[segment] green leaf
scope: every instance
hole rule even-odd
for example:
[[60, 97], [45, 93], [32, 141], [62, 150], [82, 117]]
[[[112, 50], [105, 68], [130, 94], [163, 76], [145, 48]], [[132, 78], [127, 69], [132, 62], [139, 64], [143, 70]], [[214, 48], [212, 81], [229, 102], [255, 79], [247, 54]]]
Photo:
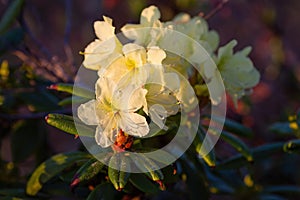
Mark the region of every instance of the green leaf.
[[209, 153], [203, 152], [201, 151], [202, 143], [205, 137], [205, 133], [202, 127], [199, 127], [199, 129], [193, 143], [195, 147], [196, 152], [197, 152], [199, 157], [202, 158], [209, 167], [215, 167], [216, 163], [216, 161], [215, 152], [213, 148]]
[[217, 193], [217, 194], [221, 193], [225, 193], [230, 194], [234, 193], [235, 189], [234, 188], [229, 182], [225, 180], [221, 177], [220, 177], [216, 174], [214, 174], [208, 170], [206, 170], [206, 172], [207, 178], [210, 184], [210, 188], [212, 188], [216, 191], [213, 193]]
[[130, 162], [128, 157], [121, 153], [115, 153], [111, 158], [109, 162], [108, 173], [109, 178], [113, 185], [114, 185], [115, 189], [119, 191], [123, 189], [127, 183], [130, 175], [131, 174], [127, 171], [130, 171]]
[[82, 104], [90, 100], [88, 99], [83, 97], [73, 96], [72, 97], [68, 97], [62, 100], [58, 103], [59, 106], [63, 106], [70, 105], [73, 103], [74, 104]]
[[135, 187], [141, 191], [146, 193], [149, 194], [155, 194], [159, 192], [160, 191], [158, 185], [152, 182], [143, 174], [136, 173], [132, 173], [129, 180]]
[[[226, 117], [224, 124], [224, 129], [238, 136], [244, 137], [248, 137], [249, 138], [253, 136], [253, 133], [251, 129], [241, 124], [230, 119], [227, 119]], [[215, 122], [220, 123], [222, 121], [221, 118], [217, 117], [214, 117], [212, 120]]]
[[291, 140], [285, 143], [284, 143], [283, 147], [283, 151], [289, 153], [299, 153], [300, 151], [300, 139], [295, 139], [297, 140]]
[[0, 197], [1, 200], [25, 200], [29, 198], [23, 198], [8, 196], [4, 197]]
[[[48, 114], [45, 118], [47, 123], [59, 129], [71, 134], [76, 135], [92, 137], [94, 137], [95, 131], [94, 129], [84, 124], [78, 119], [71, 116], [60, 114]], [[76, 121], [76, 126], [75, 124]]]
[[287, 200], [289, 199], [284, 198], [281, 196], [270, 194], [263, 194], [259, 195], [259, 200]]
[[207, 181], [204, 173], [201, 173], [202, 170], [199, 168], [202, 167], [197, 165], [200, 165], [185, 155], [184, 154], [181, 158], [180, 162], [183, 169], [184, 175], [183, 181], [185, 181], [187, 186], [187, 190], [189, 197], [189, 199], [194, 200], [198, 200], [200, 195], [202, 199], [209, 199], [208, 187], [207, 186]]
[[71, 186], [74, 186], [83, 181], [87, 181], [93, 178], [103, 169], [104, 165], [104, 164], [97, 160], [98, 159], [93, 158], [91, 159], [79, 168], [75, 175], [71, 184]]
[[280, 185], [278, 186], [268, 186], [264, 187], [264, 192], [274, 193], [278, 193], [293, 194], [300, 194], [300, 188], [299, 186], [291, 185]]
[[28, 92], [18, 93], [18, 98], [22, 100], [25, 103], [30, 106], [30, 109], [34, 111], [49, 111], [61, 108], [58, 105], [59, 99], [48, 91], [46, 90], [38, 90], [40, 91]]
[[[252, 152], [254, 162], [259, 161], [278, 152], [283, 152], [283, 145], [284, 143], [279, 142], [277, 143], [273, 143], [260, 146], [253, 149]], [[216, 166], [217, 169], [233, 169], [242, 167], [249, 164], [249, 163], [245, 158], [243, 155], [239, 154], [237, 155], [232, 157], [224, 161]]]
[[275, 133], [283, 135], [289, 134], [293, 134], [293, 130], [290, 127], [290, 123], [288, 122], [277, 122], [279, 123], [275, 123], [270, 126], [269, 130]]
[[[45, 191], [46, 192], [41, 192], [36, 195], [37, 198], [39, 199], [49, 199], [49, 197], [59, 196], [63, 196], [65, 198], [71, 198], [73, 195], [70, 189], [69, 182], [62, 182], [54, 181], [43, 185], [43, 191]], [[48, 198], [47, 197], [41, 198], [43, 196], [41, 195], [46, 196], [45, 193], [48, 194]]]
[[61, 83], [57, 83], [59, 84], [52, 85], [47, 88], [63, 92], [68, 92], [66, 93], [72, 94], [77, 96], [82, 97], [89, 99], [94, 99], [95, 97], [95, 92], [92, 91], [88, 89], [82, 87], [76, 86], [75, 88], [73, 84]]
[[162, 170], [156, 170], [159, 169], [158, 165], [153, 161], [142, 154], [140, 154], [136, 155], [134, 154], [130, 156], [130, 157], [137, 167], [142, 171], [149, 171], [145, 174], [154, 181], [158, 181], [163, 180], [164, 177], [161, 171]]
[[223, 131], [220, 136], [220, 137], [234, 148], [239, 152], [246, 158], [248, 162], [252, 162], [253, 161], [253, 157], [251, 152], [247, 145], [241, 140], [235, 136], [231, 134], [224, 131]]
[[164, 183], [166, 184], [168, 184], [173, 183], [171, 184], [177, 183], [180, 179], [180, 175], [177, 171], [176, 166], [176, 164], [172, 165], [168, 165], [168, 166], [161, 169], [164, 176]]
[[99, 199], [110, 200], [114, 199], [115, 195], [115, 191], [110, 183], [103, 183], [98, 185], [97, 185], [93, 191], [91, 192], [87, 198], [87, 200], [97, 200]]
[[[0, 195], [6, 196], [10, 196], [21, 197], [26, 195], [25, 192], [26, 191], [22, 188], [23, 189], [16, 189], [7, 188], [3, 189], [0, 189]], [[1, 200], [1, 196], [0, 198]]]
[[[177, 159], [170, 153], [161, 149], [160, 148], [159, 157], [158, 159], [157, 157], [152, 155], [153, 154], [150, 154], [147, 156], [155, 161], [162, 163], [166, 165], [170, 165], [168, 164], [173, 163], [171, 162]], [[152, 149], [152, 151], [158, 150], [156, 149]]]
[[20, 15], [22, 8], [24, 4], [24, 0], [14, 0], [9, 6], [3, 15], [0, 22], [0, 34], [2, 34], [7, 31], [10, 26], [12, 25], [16, 18]]
[[69, 153], [65, 153], [56, 155], [52, 157], [38, 166], [31, 176], [28, 182], [27, 183], [26, 189], [26, 193], [33, 196], [37, 194], [39, 192], [43, 185], [45, 183], [55, 176], [62, 172], [62, 171], [70, 166], [75, 163], [90, 158], [90, 155], [86, 153], [80, 152], [73, 152]]

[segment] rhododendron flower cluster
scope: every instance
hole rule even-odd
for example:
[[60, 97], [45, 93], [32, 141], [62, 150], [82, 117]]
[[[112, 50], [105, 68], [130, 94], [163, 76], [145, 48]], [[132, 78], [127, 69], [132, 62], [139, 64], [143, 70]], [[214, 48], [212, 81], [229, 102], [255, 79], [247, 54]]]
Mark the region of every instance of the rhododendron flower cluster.
[[[89, 69], [97, 71], [98, 79], [95, 85], [96, 98], [78, 107], [78, 116], [85, 124], [97, 126], [95, 136], [96, 143], [104, 148], [114, 144], [119, 133], [136, 137], [145, 137], [149, 132], [149, 123], [147, 117], [160, 128], [167, 130], [165, 123], [166, 118], [179, 112], [187, 107], [191, 110], [198, 105], [198, 99], [193, 96], [193, 91], [187, 90], [186, 83], [183, 79], [190, 80], [194, 73], [192, 65], [202, 65], [201, 56], [196, 54], [194, 43], [171, 34], [172, 31], [180, 32], [200, 44], [214, 60], [222, 76], [227, 91], [235, 101], [246, 93], [244, 92], [256, 85], [259, 79], [259, 74], [247, 56], [251, 52], [249, 48], [234, 54], [233, 49], [237, 42], [233, 41], [216, 51], [219, 44], [219, 35], [214, 31], [209, 29], [205, 20], [198, 16], [192, 18], [187, 14], [180, 14], [171, 21], [165, 22], [160, 22], [160, 13], [156, 6], [150, 6], [142, 11], [139, 24], [127, 24], [121, 30], [123, 35], [130, 41], [123, 45], [116, 35], [112, 20], [108, 17], [103, 17], [103, 21], [95, 21], [94, 26], [97, 39], [88, 45], [84, 52], [83, 66]], [[207, 80], [198, 76], [197, 83], [193, 83], [192, 87], [202, 89], [202, 94], [197, 97], [208, 96], [205, 85]], [[175, 50], [178, 54], [167, 52], [165, 47]], [[207, 71], [210, 66], [203, 66], [203, 72]], [[186, 58], [194, 63], [186, 62]]]

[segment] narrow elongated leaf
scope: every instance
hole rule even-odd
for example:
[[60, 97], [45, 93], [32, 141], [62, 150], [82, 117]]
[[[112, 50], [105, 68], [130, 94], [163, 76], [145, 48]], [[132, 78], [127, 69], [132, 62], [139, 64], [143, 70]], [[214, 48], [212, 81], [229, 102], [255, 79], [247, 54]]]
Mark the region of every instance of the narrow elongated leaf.
[[129, 179], [130, 182], [138, 189], [143, 192], [144, 192], [148, 194], [155, 194], [159, 192], [160, 191], [158, 185], [155, 184], [148, 179], [144, 174], [138, 173], [132, 173]]
[[75, 104], [82, 104], [88, 101], [89, 99], [83, 97], [75, 96], [71, 96], [73, 97], [68, 97], [62, 100], [57, 104], [61, 106], [71, 105], [72, 103]]
[[272, 194], [264, 194], [266, 193], [259, 195], [259, 200], [288, 200], [288, 199], [281, 196], [276, 195]]
[[131, 174], [127, 171], [130, 171], [131, 165], [130, 167], [130, 163], [128, 157], [124, 156], [122, 156], [121, 159], [120, 167], [119, 171], [120, 169], [119, 178], [119, 188], [123, 189], [126, 185], [129, 179], [130, 175]]
[[209, 171], [207, 170], [206, 172], [207, 178], [211, 184], [211, 187], [215, 189], [215, 193], [224, 193], [231, 194], [235, 191], [233, 186], [232, 186], [220, 177], [216, 176], [218, 175], [213, 174]]
[[[148, 155], [149, 157], [150, 158], [154, 160], [155, 161], [162, 163], [166, 165], [169, 165], [172, 161], [176, 160], [175, 156], [168, 152], [161, 149], [160, 148], [159, 158], [155, 157], [157, 156]], [[155, 150], [154, 148], [153, 151]]]
[[117, 190], [119, 191], [123, 189], [125, 186], [129, 178], [130, 174], [128, 171], [130, 171], [130, 163], [128, 157], [121, 153], [117, 153], [112, 156], [109, 162], [108, 173], [109, 178], [112, 183], [116, 189]]
[[[262, 159], [264, 159], [269, 156], [273, 155], [274, 153], [283, 152], [283, 145], [284, 143], [279, 142], [277, 143], [273, 143], [260, 146], [253, 149], [252, 152], [254, 162], [259, 161]], [[245, 159], [243, 155], [239, 154], [237, 155], [232, 157], [217, 165], [216, 168], [219, 169], [233, 169], [242, 167], [250, 163]]]
[[279, 185], [277, 186], [268, 186], [264, 187], [264, 192], [274, 193], [278, 193], [295, 194], [300, 194], [300, 188], [299, 186], [291, 185]]
[[24, 0], [14, 0], [9, 6], [3, 15], [0, 22], [0, 34], [2, 34], [8, 30], [8, 29], [19, 15], [21, 11], [24, 4]]
[[300, 139], [295, 139], [297, 140], [291, 140], [287, 142], [283, 145], [283, 148], [284, 152], [293, 153], [299, 153], [300, 151]]
[[7, 196], [5, 197], [1, 197], [1, 200], [26, 200], [26, 198], [21, 198], [13, 196]]
[[38, 166], [31, 176], [28, 182], [27, 183], [26, 189], [26, 193], [30, 195], [35, 195], [39, 192], [43, 185], [45, 183], [52, 178], [60, 173], [65, 169], [75, 163], [90, 158], [90, 155], [86, 153], [80, 152], [72, 152], [70, 153], [65, 153], [56, 155], [52, 157]]
[[[71, 116], [66, 115], [62, 114], [48, 114], [45, 118], [47, 123], [59, 129], [71, 134], [76, 135], [92, 137], [94, 137], [95, 130], [93, 128], [89, 127], [81, 122], [80, 121], [80, 120]], [[76, 122], [76, 126], [75, 124], [74, 122]]]
[[76, 86], [75, 88], [73, 84], [61, 83], [57, 83], [59, 84], [52, 85], [47, 88], [63, 92], [68, 92], [66, 93], [72, 94], [77, 96], [82, 97], [89, 99], [94, 99], [95, 97], [95, 92], [92, 91], [88, 89], [81, 87]]
[[115, 199], [115, 191], [110, 183], [102, 183], [98, 185], [92, 191], [87, 198], [87, 200], [96, 200], [105, 199], [110, 200]]
[[207, 153], [208, 152], [203, 152], [201, 151], [202, 143], [204, 139], [205, 135], [204, 129], [201, 127], [199, 127], [199, 129], [193, 143], [195, 147], [196, 152], [197, 152], [199, 157], [202, 158], [209, 167], [215, 167], [216, 163], [216, 160], [215, 153], [214, 149]]
[[89, 180], [93, 178], [103, 169], [104, 165], [104, 164], [97, 160], [98, 159], [93, 158], [91, 159], [79, 168], [79, 169], [76, 173], [71, 184], [71, 186], [75, 186], [79, 183], [83, 181], [85, 181]]
[[191, 162], [192, 160], [188, 157], [184, 155], [180, 158], [180, 162], [184, 172], [186, 174], [186, 178], [184, 178], [187, 185], [188, 195], [189, 195], [189, 199], [194, 200], [198, 200], [201, 195], [201, 199], [209, 199], [208, 186], [207, 188], [206, 182], [206, 178], [204, 173], [199, 173], [199, 169], [198, 165], [195, 161]]
[[[239, 123], [234, 121], [227, 118], [226, 119], [224, 123], [224, 127], [227, 131], [239, 136], [244, 137], [252, 137], [253, 135], [253, 133], [251, 129]], [[215, 122], [221, 122], [221, 118], [215, 117], [212, 120]]]
[[18, 93], [17, 96], [18, 98], [28, 105], [29, 105], [31, 110], [38, 111], [48, 111], [60, 109], [60, 108], [58, 105], [59, 99], [48, 91], [46, 90], [36, 90], [38, 91], [30, 92], [26, 92]]
[[0, 195], [7, 196], [25, 196], [26, 194], [25, 195], [25, 190], [23, 189], [14, 189], [7, 188], [3, 189], [0, 189]]
[[137, 155], [132, 155], [130, 158], [132, 159], [136, 166], [138, 168], [142, 171], [148, 171], [146, 174], [154, 181], [158, 181], [163, 180], [164, 177], [161, 171], [162, 170], [154, 170], [159, 168], [157, 164], [150, 159], [145, 156], [142, 155], [144, 154], [141, 154]]
[[282, 135], [293, 134], [293, 130], [290, 127], [290, 123], [288, 122], [278, 122], [273, 124], [272, 124], [269, 129], [271, 131], [278, 134]]
[[234, 148], [244, 156], [247, 160], [247, 161], [251, 162], [253, 161], [253, 157], [251, 152], [247, 145], [241, 140], [235, 136], [227, 132], [223, 131], [220, 137]]

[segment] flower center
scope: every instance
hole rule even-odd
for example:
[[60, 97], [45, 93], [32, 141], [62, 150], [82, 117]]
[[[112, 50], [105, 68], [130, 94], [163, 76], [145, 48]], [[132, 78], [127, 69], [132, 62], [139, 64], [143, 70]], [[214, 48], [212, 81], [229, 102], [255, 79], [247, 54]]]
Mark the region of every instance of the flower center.
[[133, 141], [133, 137], [129, 135], [122, 131], [124, 130], [120, 129], [118, 134], [117, 135], [115, 143], [116, 147], [117, 146], [121, 149], [125, 150], [126, 149], [130, 149], [131, 145], [132, 147]]
[[126, 59], [125, 63], [127, 68], [130, 70], [134, 69], [134, 68], [138, 67], [138, 66], [135, 60], [130, 58], [126, 58]]

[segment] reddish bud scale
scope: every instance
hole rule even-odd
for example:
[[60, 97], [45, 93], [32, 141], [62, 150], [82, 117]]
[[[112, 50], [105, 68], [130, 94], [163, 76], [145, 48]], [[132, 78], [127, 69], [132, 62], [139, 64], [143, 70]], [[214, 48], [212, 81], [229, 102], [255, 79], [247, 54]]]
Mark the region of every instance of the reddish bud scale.
[[89, 185], [88, 188], [91, 192], [92, 191], [96, 188], [92, 185]]
[[159, 184], [161, 190], [164, 190], [162, 191], [166, 190], [166, 188], [162, 181], [160, 180], [155, 181]]
[[70, 185], [72, 187], [77, 186], [75, 185], [79, 184], [80, 180], [79, 178], [75, 178]]
[[47, 89], [56, 90], [58, 89], [58, 86], [55, 84], [48, 86]]
[[115, 144], [114, 144], [110, 147], [112, 148], [114, 152], [124, 152], [125, 150], [120, 148], [120, 147]]
[[115, 150], [119, 152], [121, 152], [127, 149], [130, 149], [133, 143], [133, 137], [124, 133], [121, 129], [120, 129], [118, 134], [116, 138], [116, 140], [113, 146], [111, 147]]
[[175, 168], [173, 171], [173, 175], [177, 174], [177, 170]]

